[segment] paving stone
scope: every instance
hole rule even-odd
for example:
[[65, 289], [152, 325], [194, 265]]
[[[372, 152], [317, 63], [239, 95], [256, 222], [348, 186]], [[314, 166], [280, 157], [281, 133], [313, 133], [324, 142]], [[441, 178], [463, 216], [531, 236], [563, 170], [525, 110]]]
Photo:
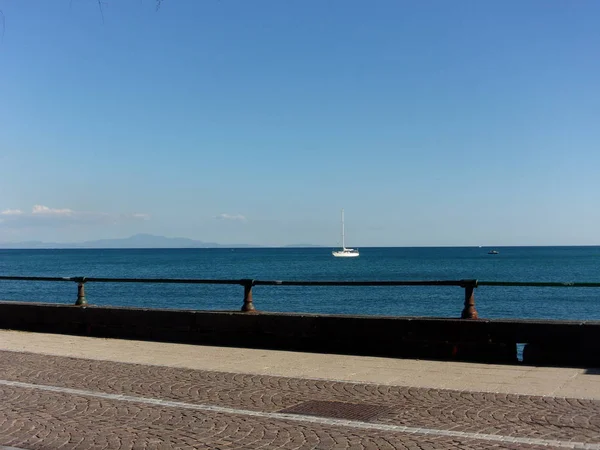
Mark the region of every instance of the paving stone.
[[[108, 398], [4, 384], [0, 386], [0, 445], [32, 449], [174, 449], [197, 448], [224, 449], [368, 449], [548, 448], [535, 443], [539, 439], [594, 444], [600, 444], [600, 401], [503, 394], [462, 392], [436, 389], [366, 384], [227, 373], [89, 360], [25, 353], [0, 351], [0, 381], [36, 384], [113, 395]], [[366, 427], [359, 429], [330, 422], [299, 422], [268, 415], [312, 401], [364, 404], [366, 408], [380, 407], [381, 414], [365, 415], [361, 423], [377, 425], [380, 429]], [[207, 405], [260, 413], [256, 416], [165, 406], [164, 401], [180, 402], [191, 405]], [[498, 436], [503, 441], [448, 435], [447, 430]], [[421, 433], [410, 433], [391, 430], [384, 426], [402, 426], [420, 429]], [[124, 395], [144, 398], [145, 402], [124, 402], [115, 397]], [[532, 438], [531, 444], [523, 443], [524, 438]]]

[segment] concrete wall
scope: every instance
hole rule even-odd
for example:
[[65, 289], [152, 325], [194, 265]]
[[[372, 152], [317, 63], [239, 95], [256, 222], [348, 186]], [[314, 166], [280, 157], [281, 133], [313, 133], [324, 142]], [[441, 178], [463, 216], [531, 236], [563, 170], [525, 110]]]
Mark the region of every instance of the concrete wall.
[[150, 309], [87, 306], [83, 307], [40, 303], [0, 302], [0, 328], [53, 333], [214, 345], [368, 355], [485, 362], [490, 363], [516, 363], [516, 343], [530, 343], [524, 354], [527, 363], [545, 365], [600, 366], [600, 322], [581, 322], [478, 320], [402, 317], [344, 316], [271, 313], [255, 313]]

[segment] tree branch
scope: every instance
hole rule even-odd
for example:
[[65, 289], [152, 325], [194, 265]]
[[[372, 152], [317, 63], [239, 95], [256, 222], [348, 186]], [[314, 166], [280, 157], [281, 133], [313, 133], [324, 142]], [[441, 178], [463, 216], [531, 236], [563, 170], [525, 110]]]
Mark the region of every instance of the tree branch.
[[[2, 10], [0, 10], [0, 41], [2, 41], [4, 37], [5, 29], [5, 16]], [[106, 5], [106, 2], [102, 0], [97, 0], [98, 5], [100, 12], [103, 25], [104, 23], [104, 5]], [[156, 11], [158, 11], [162, 4], [163, 0], [156, 0]], [[71, 8], [72, 4], [72, 0], [70, 0], [69, 5]]]
[[3, 41], [5, 30], [5, 18], [4, 14], [2, 10], [0, 10], [0, 26], [1, 30], [0, 35], [0, 42]]
[[102, 22], [104, 25], [104, 19], [103, 6], [104, 2], [101, 0], [97, 0], [98, 2], [99, 9], [101, 14]]

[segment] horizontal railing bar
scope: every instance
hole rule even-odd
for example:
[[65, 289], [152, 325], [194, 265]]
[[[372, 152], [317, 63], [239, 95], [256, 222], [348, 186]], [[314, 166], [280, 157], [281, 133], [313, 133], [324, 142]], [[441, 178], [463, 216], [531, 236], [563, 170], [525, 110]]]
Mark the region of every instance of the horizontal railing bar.
[[233, 285], [276, 286], [454, 286], [465, 287], [465, 285], [482, 286], [527, 287], [600, 287], [600, 282], [522, 282], [500, 281], [458, 280], [402, 280], [380, 281], [311, 281], [277, 280], [227, 279], [190, 279], [168, 278], [117, 278], [95, 277], [60, 277], [16, 276], [0, 276], [0, 280], [25, 281], [74, 282], [145, 283], [170, 284], [210, 284]]
[[261, 285], [266, 286], [274, 286], [278, 285], [287, 286], [460, 286], [464, 287], [465, 282], [473, 284], [476, 280], [436, 280], [414, 281], [409, 280], [391, 281], [295, 281], [273, 280], [262, 280], [240, 279], [234, 280], [212, 279], [178, 279], [156, 278], [115, 278], [93, 277], [37, 277], [15, 276], [0, 276], [0, 280], [33, 281], [45, 281], [62, 282], [66, 281], [77, 282], [84, 282], [141, 283], [208, 284], [219, 284], [242, 285], [251, 284], [255, 286]]
[[237, 285], [244, 284], [244, 280], [239, 280], [230, 279], [232, 280], [216, 279], [176, 279], [154, 278], [106, 278], [86, 277], [85, 282], [102, 282], [121, 283], [119, 282], [128, 283], [143, 283], [188, 284], [220, 284]]
[[202, 279], [178, 279], [156, 278], [112, 278], [90, 277], [37, 277], [15, 276], [0, 276], [0, 280], [29, 281], [41, 281], [62, 282], [66, 281], [71, 282], [79, 282], [83, 281], [87, 283], [90, 282], [131, 283], [139, 283], [192, 284], [225, 284], [236, 285], [245, 284], [245, 280]]
[[502, 286], [511, 287], [509, 286], [519, 287], [523, 286], [524, 287], [600, 287], [600, 282], [515, 282], [493, 281], [478, 281], [478, 286]]
[[442, 280], [420, 281], [272, 281], [254, 280], [254, 285], [258, 286], [262, 285], [267, 286], [281, 285], [282, 286], [459, 286], [463, 287], [466, 281], [462, 280]]
[[78, 280], [80, 278], [72, 277], [42, 277], [20, 276], [0, 276], [0, 280], [23, 281], [44, 281], [57, 282], [64, 281], [73, 282]]

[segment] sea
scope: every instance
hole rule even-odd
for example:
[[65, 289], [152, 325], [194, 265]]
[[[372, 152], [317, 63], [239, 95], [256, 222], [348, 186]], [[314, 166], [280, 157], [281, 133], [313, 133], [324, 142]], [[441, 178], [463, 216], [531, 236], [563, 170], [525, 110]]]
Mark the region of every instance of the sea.
[[[361, 248], [359, 258], [334, 258], [327, 248], [105, 249], [0, 250], [0, 275], [65, 277], [172, 278], [287, 280], [305, 281], [434, 280], [476, 279], [483, 281], [568, 282], [600, 282], [600, 247], [499, 247], [497, 256], [488, 254], [489, 248], [470, 247], [418, 248]], [[464, 289], [457, 287], [318, 287], [256, 286], [253, 290], [254, 304], [258, 310], [284, 312], [397, 316], [460, 317], [464, 299]], [[584, 320], [600, 320], [600, 288], [550, 287], [512, 287], [482, 286], [475, 290], [476, 307], [481, 318]], [[208, 310], [237, 310], [242, 306], [243, 287], [235, 285], [207, 285], [108, 283], [87, 283], [85, 287], [89, 305]], [[0, 300], [73, 304], [78, 290], [74, 282], [0, 281]]]

